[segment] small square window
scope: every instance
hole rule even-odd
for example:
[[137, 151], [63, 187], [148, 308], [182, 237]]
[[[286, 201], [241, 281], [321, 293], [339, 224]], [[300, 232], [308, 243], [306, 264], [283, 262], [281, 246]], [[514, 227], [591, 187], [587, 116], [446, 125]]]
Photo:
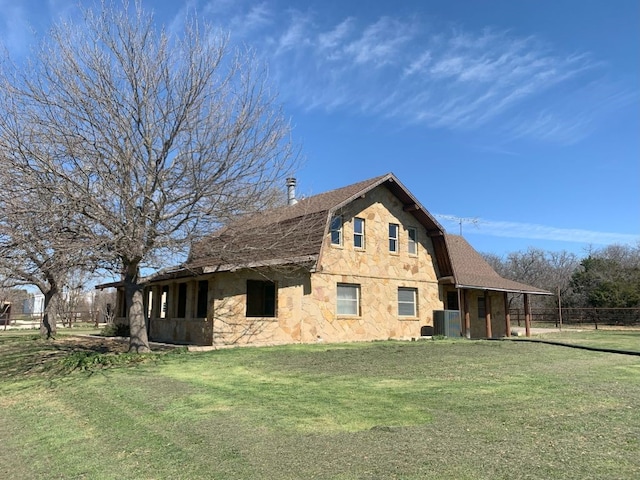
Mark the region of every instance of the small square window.
[[389, 251], [391, 252], [398, 253], [399, 224], [389, 224]]
[[416, 317], [417, 315], [416, 301], [417, 295], [417, 290], [413, 288], [398, 287], [398, 315], [402, 317]]
[[246, 317], [276, 317], [276, 295], [277, 291], [275, 283], [270, 281], [247, 280], [246, 309]]
[[343, 224], [341, 216], [334, 216], [331, 220], [330, 231], [331, 229], [331, 244], [336, 245], [342, 245], [342, 228]]
[[360, 286], [356, 284], [337, 284], [337, 315], [345, 315], [360, 316]]
[[412, 227], [408, 227], [407, 232], [408, 230], [408, 253], [411, 255], [417, 255], [417, 229]]
[[356, 217], [354, 220], [354, 247], [360, 249], [365, 249], [365, 220], [361, 218]]

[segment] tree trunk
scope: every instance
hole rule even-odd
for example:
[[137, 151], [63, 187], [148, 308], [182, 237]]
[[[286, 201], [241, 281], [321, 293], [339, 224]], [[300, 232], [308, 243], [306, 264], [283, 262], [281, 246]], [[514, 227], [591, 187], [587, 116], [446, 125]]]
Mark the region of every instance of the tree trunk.
[[124, 282], [125, 298], [130, 329], [130, 343], [129, 352], [143, 353], [151, 351], [149, 344], [143, 300], [143, 289], [139, 282], [139, 266], [138, 262], [131, 262], [126, 267], [126, 272]]
[[40, 334], [46, 337], [47, 340], [53, 338], [57, 332], [56, 322], [55, 303], [53, 300], [57, 292], [57, 288], [52, 288], [44, 293], [44, 311], [40, 326]]

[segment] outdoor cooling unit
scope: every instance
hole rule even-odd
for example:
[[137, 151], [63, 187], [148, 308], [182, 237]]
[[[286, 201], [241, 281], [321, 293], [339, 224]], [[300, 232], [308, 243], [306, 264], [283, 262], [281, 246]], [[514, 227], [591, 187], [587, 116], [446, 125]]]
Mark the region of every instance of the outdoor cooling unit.
[[435, 310], [433, 318], [434, 322], [434, 336], [443, 336], [456, 338], [461, 336], [461, 327], [460, 312], [457, 310]]

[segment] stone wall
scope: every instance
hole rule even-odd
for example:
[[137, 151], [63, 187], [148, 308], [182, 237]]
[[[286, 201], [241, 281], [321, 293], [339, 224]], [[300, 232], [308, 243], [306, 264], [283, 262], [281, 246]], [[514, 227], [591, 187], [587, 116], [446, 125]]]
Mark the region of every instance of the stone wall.
[[[425, 230], [411, 214], [403, 211], [403, 205], [385, 186], [379, 186], [362, 198], [356, 199], [340, 212], [343, 219], [343, 242], [340, 246], [331, 245], [330, 233], [326, 235], [316, 271], [269, 269], [217, 273], [209, 277], [208, 318], [189, 323], [186, 319], [174, 319], [176, 282], [170, 284], [167, 318], [160, 320], [158, 307], [152, 312], [152, 336], [157, 339], [178, 335], [177, 341], [186, 342], [188, 334], [194, 344], [267, 344], [354, 341], [419, 337], [422, 326], [433, 325], [433, 310], [443, 309], [437, 278], [433, 245]], [[247, 280], [273, 280], [277, 287], [276, 317], [247, 317]], [[337, 315], [337, 286], [340, 282], [360, 286], [360, 310], [358, 316]], [[400, 317], [398, 313], [398, 287], [414, 288], [417, 293], [417, 314], [412, 317]], [[354, 247], [353, 220], [356, 216], [365, 220], [364, 248]], [[399, 248], [397, 253], [389, 252], [389, 223], [399, 224]], [[193, 317], [196, 283], [203, 278], [189, 281], [187, 317]], [[417, 229], [417, 251], [413, 255], [408, 252], [408, 226]], [[161, 286], [155, 286], [158, 296]], [[186, 329], [179, 329], [182, 321]]]

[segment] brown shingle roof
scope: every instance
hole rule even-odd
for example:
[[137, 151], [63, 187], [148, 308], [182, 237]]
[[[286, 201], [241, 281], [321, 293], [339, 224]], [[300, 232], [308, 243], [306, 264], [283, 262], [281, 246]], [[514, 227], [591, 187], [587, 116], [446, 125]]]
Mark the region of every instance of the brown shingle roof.
[[319, 255], [330, 217], [334, 212], [374, 188], [383, 184], [390, 190], [406, 205], [429, 232], [442, 233], [442, 228], [397, 179], [392, 173], [384, 175], [299, 200], [295, 205], [285, 206], [240, 219], [194, 245], [185, 267], [192, 270], [203, 269], [210, 272], [265, 264], [315, 262]]
[[457, 288], [473, 288], [512, 292], [517, 293], [544, 294], [551, 295], [551, 292], [518, 282], [502, 278], [484, 259], [462, 236], [448, 234], [444, 236], [451, 261], [453, 272], [454, 281]]

